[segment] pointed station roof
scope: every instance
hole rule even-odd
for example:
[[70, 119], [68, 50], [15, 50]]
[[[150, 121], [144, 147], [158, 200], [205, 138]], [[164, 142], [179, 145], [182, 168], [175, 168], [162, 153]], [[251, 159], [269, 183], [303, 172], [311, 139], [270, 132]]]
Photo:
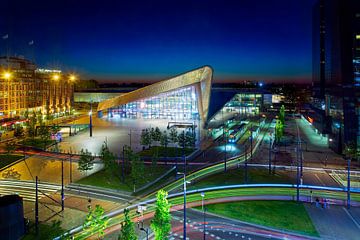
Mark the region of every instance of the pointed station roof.
[[174, 77], [169, 79], [158, 82], [153, 84], [122, 95], [114, 98], [109, 99], [99, 103], [97, 111], [102, 111], [132, 102], [137, 101], [159, 95], [159, 94], [168, 92], [173, 91], [177, 89], [189, 86], [195, 86], [196, 88], [198, 99], [198, 107], [201, 120], [204, 124], [206, 122], [208, 115], [210, 99], [211, 89], [211, 84], [213, 72], [212, 68], [209, 66], [205, 66]]

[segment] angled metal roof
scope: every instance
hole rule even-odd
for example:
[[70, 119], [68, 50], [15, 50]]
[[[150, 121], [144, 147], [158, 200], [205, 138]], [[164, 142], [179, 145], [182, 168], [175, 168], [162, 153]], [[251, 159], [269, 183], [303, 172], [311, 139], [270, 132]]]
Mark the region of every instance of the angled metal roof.
[[210, 66], [205, 66], [195, 70], [179, 75], [170, 79], [158, 82], [153, 84], [122, 95], [114, 98], [109, 99], [99, 103], [97, 110], [98, 111], [106, 110], [112, 108], [132, 102], [144, 99], [158, 95], [162, 93], [169, 92], [181, 88], [194, 85], [196, 88], [198, 99], [198, 106], [200, 117], [203, 123], [205, 123], [207, 119], [209, 108], [211, 89], [211, 84], [213, 71]]

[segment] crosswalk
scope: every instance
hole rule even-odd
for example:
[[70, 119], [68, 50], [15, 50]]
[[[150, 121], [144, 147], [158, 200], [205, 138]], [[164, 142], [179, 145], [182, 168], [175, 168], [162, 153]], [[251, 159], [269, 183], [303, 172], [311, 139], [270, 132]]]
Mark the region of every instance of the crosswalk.
[[[14, 194], [18, 195], [24, 199], [22, 200], [29, 201], [35, 201], [36, 197], [35, 184], [35, 182], [29, 181], [7, 180], [0, 180], [0, 196]], [[50, 195], [57, 192], [61, 190], [61, 186], [59, 185], [47, 183], [38, 183], [38, 198], [40, 199], [46, 195]]]

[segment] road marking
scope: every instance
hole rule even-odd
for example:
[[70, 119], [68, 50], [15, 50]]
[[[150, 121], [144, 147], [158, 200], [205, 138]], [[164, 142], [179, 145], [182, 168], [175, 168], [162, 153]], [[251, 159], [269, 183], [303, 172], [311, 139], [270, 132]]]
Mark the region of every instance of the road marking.
[[348, 210], [344, 207], [342, 207], [343, 209], [349, 217], [354, 223], [357, 227], [359, 229], [360, 229], [360, 225], [359, 224], [353, 217]]
[[315, 176], [323, 186], [325, 186], [324, 182], [321, 180], [317, 174], [315, 174]]

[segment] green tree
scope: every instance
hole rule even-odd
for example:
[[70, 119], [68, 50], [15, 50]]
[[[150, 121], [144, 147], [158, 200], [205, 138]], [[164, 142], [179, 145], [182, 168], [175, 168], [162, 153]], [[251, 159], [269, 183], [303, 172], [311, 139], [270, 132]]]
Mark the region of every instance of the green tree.
[[[165, 157], [169, 156], [168, 155], [168, 148], [167, 148], [169, 143], [169, 139], [168, 135], [166, 131], [165, 130], [161, 136], [160, 141], [161, 146], [165, 148]], [[165, 164], [167, 164], [167, 161], [165, 161]]]
[[50, 132], [48, 127], [42, 122], [38, 130], [38, 135], [39, 135], [41, 140], [44, 144], [44, 151], [46, 148], [46, 144], [50, 138], [51, 133]]
[[52, 125], [50, 130], [51, 134], [57, 134], [60, 130], [60, 129], [59, 125], [55, 124]]
[[275, 131], [275, 140], [278, 144], [279, 143], [283, 135], [283, 125], [280, 120], [276, 120]]
[[180, 147], [184, 148], [186, 145], [186, 139], [187, 141], [185, 131], [182, 131], [178, 136], [178, 143]]
[[100, 156], [100, 160], [103, 162], [105, 171], [106, 171], [111, 174], [114, 174], [118, 169], [116, 163], [116, 159], [115, 155], [111, 152], [110, 151], [106, 143], [105, 142], [102, 146]]
[[10, 154], [14, 152], [16, 148], [16, 146], [14, 142], [10, 141], [9, 141], [5, 143], [5, 149], [8, 155], [9, 154]]
[[104, 216], [104, 210], [100, 205], [96, 205], [94, 210], [89, 205], [88, 209], [89, 211], [83, 224], [83, 230], [89, 233], [98, 234], [98, 237], [101, 238], [104, 236], [104, 231], [106, 228], [108, 224], [109, 219], [108, 218]]
[[141, 138], [140, 141], [141, 145], [146, 146], [148, 146], [150, 148], [152, 140], [151, 141], [151, 136], [149, 130], [147, 129], [143, 129], [141, 134]]
[[347, 158], [355, 159], [359, 159], [360, 153], [358, 148], [357, 150], [357, 146], [355, 142], [352, 141], [346, 144], [345, 145], [343, 152]]
[[14, 136], [20, 138], [24, 136], [24, 129], [21, 125], [17, 124], [15, 127], [14, 134]]
[[285, 123], [285, 108], [283, 104], [280, 109], [279, 118], [279, 119], [281, 122], [283, 126]]
[[174, 145], [175, 146], [178, 140], [178, 134], [176, 129], [175, 128], [171, 128], [170, 131], [169, 135], [169, 139]]
[[155, 235], [155, 240], [167, 240], [171, 229], [171, 224], [170, 205], [167, 199], [168, 193], [163, 190], [159, 190], [157, 194], [156, 208], [154, 217], [151, 221], [151, 225], [150, 226], [153, 231]]
[[92, 170], [93, 168], [93, 162], [95, 158], [87, 149], [85, 150], [81, 149], [80, 156], [78, 163], [78, 170], [82, 172], [86, 172], [86, 174], [88, 170]]
[[161, 132], [159, 128], [157, 126], [152, 134], [153, 141], [159, 142], [161, 139]]
[[196, 140], [195, 135], [192, 131], [187, 131], [185, 135], [185, 144], [186, 142], [185, 146], [192, 148], [194, 148]]
[[144, 163], [141, 159], [139, 155], [135, 153], [133, 153], [129, 155], [129, 156], [131, 163], [131, 177], [133, 182], [134, 190], [135, 193], [135, 189], [137, 183], [138, 185], [139, 180], [143, 178], [144, 174]]
[[28, 134], [28, 136], [32, 138], [33, 140], [36, 134], [36, 131], [37, 117], [35, 112], [33, 111], [31, 116], [27, 124], [28, 130], [27, 128]]
[[124, 209], [124, 220], [121, 224], [121, 230], [120, 234], [118, 238], [120, 240], [137, 240], [138, 238], [136, 235], [135, 231], [134, 224], [131, 220], [130, 216], [129, 215], [129, 211], [128, 209]]

